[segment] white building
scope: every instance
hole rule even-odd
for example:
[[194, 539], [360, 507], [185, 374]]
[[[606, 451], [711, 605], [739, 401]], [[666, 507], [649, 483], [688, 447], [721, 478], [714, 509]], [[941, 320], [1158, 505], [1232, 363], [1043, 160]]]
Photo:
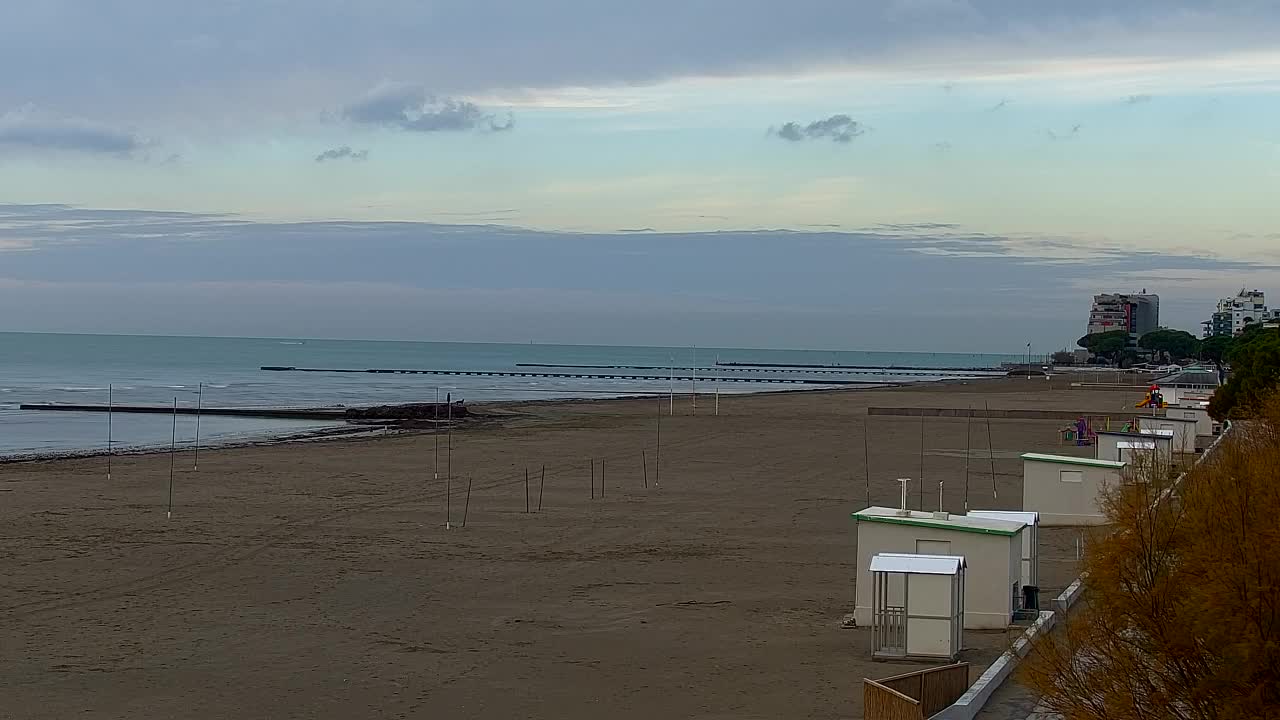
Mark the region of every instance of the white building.
[[1137, 432], [1098, 431], [1096, 442], [1096, 459], [1130, 463], [1138, 459], [1146, 460], [1150, 458], [1163, 465], [1172, 464], [1174, 437], [1155, 434], [1145, 434]]
[[963, 647], [963, 623], [966, 561], [964, 557], [887, 553], [871, 557], [869, 572], [872, 579], [872, 658], [878, 660], [895, 660], [906, 659], [955, 661]]
[[1173, 453], [1195, 454], [1197, 447], [1197, 422], [1196, 418], [1186, 419], [1169, 414], [1164, 417], [1138, 417], [1139, 433], [1146, 434], [1163, 435], [1171, 438]]
[[855, 619], [859, 626], [870, 626], [873, 619], [873, 582], [870, 569], [873, 556], [884, 553], [962, 556], [966, 561], [964, 608], [964, 629], [1004, 629], [1010, 624], [1021, 599], [1022, 532], [1026, 524], [1017, 521], [905, 510], [882, 507], [871, 507], [852, 514], [857, 524], [857, 563]]
[[[1106, 519], [1097, 501], [1104, 489], [1118, 485], [1126, 464], [1112, 459], [1100, 459], [1032, 453], [1021, 455], [1024, 462], [1023, 511], [1038, 513], [1040, 525], [1047, 526], [1074, 526], [1104, 524]], [[1102, 444], [1105, 433], [1100, 432], [1098, 443]]]
[[1206, 337], [1218, 335], [1239, 335], [1248, 326], [1267, 322], [1276, 316], [1267, 309], [1264, 292], [1256, 289], [1251, 291], [1243, 289], [1235, 297], [1223, 298], [1218, 302], [1217, 309], [1210, 320], [1203, 323]]
[[1022, 546], [1022, 572], [1021, 581], [1024, 586], [1039, 587], [1038, 570], [1038, 529], [1040, 521], [1038, 512], [1026, 511], [970, 510], [966, 514], [970, 517], [1011, 520], [1025, 523]]
[[1196, 401], [1190, 404], [1170, 406], [1166, 411], [1166, 417], [1194, 421], [1196, 425], [1196, 435], [1201, 436], [1211, 436], [1214, 431], [1214, 422], [1207, 409], [1207, 401]]
[[1126, 331], [1130, 337], [1129, 346], [1136, 346], [1137, 340], [1143, 335], [1159, 328], [1159, 295], [1148, 294], [1145, 289], [1141, 293], [1135, 294], [1106, 293], [1095, 295], [1087, 327], [1087, 334], [1095, 334], [1116, 331]]

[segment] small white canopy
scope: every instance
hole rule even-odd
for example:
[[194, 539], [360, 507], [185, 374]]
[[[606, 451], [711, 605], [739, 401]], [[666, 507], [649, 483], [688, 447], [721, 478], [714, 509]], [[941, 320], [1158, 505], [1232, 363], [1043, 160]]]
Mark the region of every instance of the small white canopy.
[[885, 572], [940, 575], [958, 575], [966, 565], [963, 556], [926, 555], [893, 553], [881, 553], [871, 557], [870, 572]]
[[1172, 429], [1150, 428], [1145, 428], [1140, 430], [1140, 434], [1152, 435], [1156, 435], [1169, 437], [1173, 437], [1176, 432]]
[[1157, 444], [1153, 441], [1138, 441], [1126, 442], [1122, 441], [1117, 443], [1117, 449], [1140, 450], [1156, 450]]

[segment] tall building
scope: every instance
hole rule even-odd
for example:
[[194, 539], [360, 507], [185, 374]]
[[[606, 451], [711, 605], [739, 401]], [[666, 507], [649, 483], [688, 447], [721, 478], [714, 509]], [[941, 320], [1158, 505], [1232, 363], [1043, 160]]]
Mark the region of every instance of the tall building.
[[1159, 295], [1148, 294], [1145, 289], [1141, 293], [1133, 294], [1108, 293], [1095, 295], [1087, 330], [1088, 334], [1093, 334], [1123, 330], [1129, 333], [1131, 346], [1136, 344], [1139, 337], [1159, 327]]
[[1268, 311], [1265, 300], [1265, 293], [1259, 290], [1250, 291], [1243, 289], [1235, 297], [1223, 298], [1218, 302], [1216, 311], [1209, 320], [1203, 322], [1205, 338], [1220, 335], [1234, 336], [1241, 333], [1247, 326], [1265, 322], [1273, 317], [1274, 313]]

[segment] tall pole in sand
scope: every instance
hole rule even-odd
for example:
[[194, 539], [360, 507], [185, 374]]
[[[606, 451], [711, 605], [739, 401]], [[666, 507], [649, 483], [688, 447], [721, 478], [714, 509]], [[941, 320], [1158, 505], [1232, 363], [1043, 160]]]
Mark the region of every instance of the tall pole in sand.
[[1029, 341], [1027, 344], [1027, 357], [1026, 374], [1027, 380], [1031, 380], [1031, 349], [1032, 345]]
[[202, 402], [203, 382], [198, 383], [198, 394], [196, 414], [195, 439], [194, 442], [194, 459], [193, 470], [198, 471], [198, 456], [200, 445], [200, 434], [201, 420]]
[[867, 421], [864, 421], [863, 434], [864, 456], [864, 470], [866, 478], [866, 507], [871, 507], [871, 477], [869, 459], [869, 415]]
[[655, 487], [659, 485], [660, 475], [661, 439], [661, 398], [659, 394], [657, 398], [656, 429], [656, 442], [655, 465], [654, 481]]
[[173, 491], [174, 465], [176, 449], [176, 431], [178, 412], [178, 400], [175, 396], [173, 406], [171, 445], [168, 491], [168, 506], [166, 516], [167, 519], [171, 518], [173, 506]]
[[439, 387], [436, 387], [436, 396], [435, 403], [433, 407], [433, 469], [433, 480], [438, 481], [438, 437], [439, 429], [438, 425], [439, 405]]
[[451, 392], [446, 395], [447, 413], [447, 433], [446, 437], [447, 443], [446, 473], [447, 477], [451, 477], [452, 451], [452, 411]]
[[920, 432], [920, 460], [919, 483], [919, 509], [923, 511], [924, 466], [925, 450], [925, 419], [923, 409], [921, 413]]
[[696, 417], [696, 404], [697, 394], [696, 383], [697, 379], [696, 374], [697, 367], [696, 350], [696, 344], [692, 349], [691, 378], [692, 376], [692, 412]]
[[969, 491], [969, 477], [971, 450], [971, 432], [972, 406], [970, 406], [966, 422], [966, 457], [964, 479], [964, 510], [967, 515], [969, 509], [968, 499]]
[[674, 354], [670, 358], [671, 363], [669, 385], [669, 414], [673, 416], [674, 412]]
[[989, 402], [984, 401], [984, 408], [986, 416], [986, 422], [989, 451], [990, 471], [992, 480], [993, 494], [993, 498], [998, 498], [998, 494], [994, 460], [994, 450], [991, 431]]
[[111, 469], [113, 449], [112, 426], [113, 390], [112, 384], [109, 384], [108, 391], [107, 428], [107, 479], [111, 480]]

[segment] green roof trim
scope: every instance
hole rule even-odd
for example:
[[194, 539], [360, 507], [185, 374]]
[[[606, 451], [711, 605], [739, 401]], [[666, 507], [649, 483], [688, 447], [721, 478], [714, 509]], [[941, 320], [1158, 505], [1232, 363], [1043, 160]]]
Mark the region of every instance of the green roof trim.
[[937, 521], [920, 518], [909, 518], [894, 516], [864, 515], [856, 512], [851, 514], [855, 521], [862, 521], [889, 524], [926, 527], [987, 535], [1006, 536], [1015, 535], [1022, 530], [1010, 531], [960, 525], [943, 521]]
[[[1036, 453], [1025, 453], [1020, 456], [1023, 460], [1072, 465], [1086, 466], [1119, 470], [1126, 467], [1127, 463], [1100, 459], [1053, 455]], [[1098, 434], [1121, 434], [1128, 435], [1131, 433], [1106, 433], [1100, 430]], [[1154, 437], [1150, 435], [1141, 435], [1141, 437], [1147, 438]]]

